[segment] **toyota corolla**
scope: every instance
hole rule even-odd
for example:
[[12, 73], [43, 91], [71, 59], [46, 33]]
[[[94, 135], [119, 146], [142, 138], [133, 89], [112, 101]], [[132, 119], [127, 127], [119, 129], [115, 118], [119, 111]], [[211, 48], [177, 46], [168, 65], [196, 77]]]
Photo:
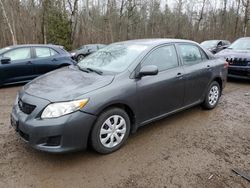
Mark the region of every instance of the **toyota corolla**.
[[73, 65], [51, 72], [36, 79], [24, 86], [17, 95], [11, 116], [11, 123], [22, 139], [33, 147], [39, 150], [58, 153], [85, 149], [90, 144], [97, 152], [105, 154], [113, 152], [121, 147], [131, 133], [135, 133], [139, 127], [177, 112], [200, 104], [207, 109], [212, 109], [216, 107], [226, 82], [228, 63], [222, 59], [218, 59], [194, 42], [185, 40], [169, 39], [146, 39], [121, 42], [112, 44], [81, 60], [77, 65]]

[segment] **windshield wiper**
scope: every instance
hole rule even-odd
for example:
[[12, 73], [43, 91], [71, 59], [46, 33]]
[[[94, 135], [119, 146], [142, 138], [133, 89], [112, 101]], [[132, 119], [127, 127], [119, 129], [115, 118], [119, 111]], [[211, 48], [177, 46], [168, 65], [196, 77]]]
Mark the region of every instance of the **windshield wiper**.
[[80, 67], [77, 63], [76, 67], [77, 65], [78, 69], [84, 72], [85, 72], [89, 73], [90, 71], [85, 68]]
[[104, 74], [103, 73], [102, 71], [96, 69], [90, 68], [85, 68], [89, 71], [94, 72], [100, 75]]
[[76, 66], [77, 66], [79, 70], [89, 73], [90, 72], [94, 72], [100, 75], [104, 74], [103, 73], [102, 71], [95, 69], [87, 67], [82, 67], [77, 64]]

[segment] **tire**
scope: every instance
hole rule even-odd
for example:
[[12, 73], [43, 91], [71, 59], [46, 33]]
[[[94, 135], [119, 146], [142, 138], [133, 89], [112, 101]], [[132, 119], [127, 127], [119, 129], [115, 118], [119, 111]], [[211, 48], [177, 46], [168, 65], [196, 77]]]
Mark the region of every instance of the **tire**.
[[82, 54], [79, 54], [76, 59], [77, 59], [77, 63], [78, 62], [85, 58], [86, 57]]
[[221, 89], [219, 83], [215, 81], [213, 81], [209, 86], [208, 91], [207, 91], [205, 99], [202, 105], [204, 108], [209, 110], [214, 109], [217, 105], [219, 101], [221, 94]]
[[[128, 137], [130, 132], [130, 120], [128, 114], [123, 110], [119, 108], [112, 108], [103, 112], [98, 118], [92, 130], [91, 135], [91, 144], [93, 149], [97, 152], [103, 154], [108, 154], [113, 152], [117, 150], [124, 144]], [[116, 128], [113, 126], [116, 125]]]

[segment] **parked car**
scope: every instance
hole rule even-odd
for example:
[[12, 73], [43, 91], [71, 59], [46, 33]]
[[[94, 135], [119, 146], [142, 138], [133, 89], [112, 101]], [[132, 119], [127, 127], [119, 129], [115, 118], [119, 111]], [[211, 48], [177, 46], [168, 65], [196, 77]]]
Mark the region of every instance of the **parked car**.
[[227, 48], [230, 44], [230, 42], [226, 40], [208, 40], [203, 42], [202, 41], [201, 46], [205, 48], [214, 54], [215, 54], [222, 50]]
[[241, 78], [246, 79], [250, 79], [250, 37], [244, 37], [246, 38], [241, 38], [237, 40], [231, 45], [226, 49], [220, 52], [215, 56], [220, 57], [222, 57], [227, 60], [229, 64], [228, 71], [228, 77]]
[[197, 43], [185, 40], [169, 39], [146, 39], [121, 42], [112, 44], [81, 60], [78, 64], [54, 71], [38, 78], [24, 86], [18, 94], [13, 109], [11, 117], [11, 123], [23, 139], [36, 149], [51, 152], [65, 152], [84, 149], [89, 142], [96, 151], [105, 154], [113, 152], [121, 147], [127, 139], [130, 133], [135, 133], [139, 127], [172, 114], [199, 104], [208, 110], [216, 107], [226, 82], [227, 72], [227, 62], [221, 59], [217, 59], [211, 54], [204, 51]]
[[24, 82], [30, 81], [36, 77], [58, 68], [74, 64], [74, 59], [71, 59], [71, 55], [67, 52], [60, 46], [52, 45], [15, 45], [17, 46], [12, 46], [1, 49], [0, 50], [0, 86], [3, 85]]
[[89, 55], [106, 46], [107, 45], [101, 44], [87, 44], [89, 45], [84, 45], [77, 49], [71, 52], [70, 52], [75, 60], [79, 61], [83, 59], [84, 58]]

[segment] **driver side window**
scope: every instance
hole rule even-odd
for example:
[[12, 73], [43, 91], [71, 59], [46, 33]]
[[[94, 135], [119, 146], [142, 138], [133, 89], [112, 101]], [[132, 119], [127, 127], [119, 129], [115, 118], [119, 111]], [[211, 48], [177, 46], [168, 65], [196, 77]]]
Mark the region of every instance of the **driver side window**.
[[217, 46], [220, 47], [222, 46], [222, 41], [220, 41]]
[[174, 46], [173, 45], [170, 45], [166, 46], [160, 47], [155, 50], [148, 56], [147, 57], [142, 64], [142, 66], [149, 65], [153, 65], [157, 66], [159, 71], [163, 71], [168, 69], [173, 68], [178, 66], [178, 60], [176, 51]]
[[15, 49], [7, 52], [2, 56], [5, 57], [9, 58], [12, 60], [10, 61], [21, 60], [30, 59], [31, 57], [31, 53], [30, 48], [17, 48], [19, 49]]

